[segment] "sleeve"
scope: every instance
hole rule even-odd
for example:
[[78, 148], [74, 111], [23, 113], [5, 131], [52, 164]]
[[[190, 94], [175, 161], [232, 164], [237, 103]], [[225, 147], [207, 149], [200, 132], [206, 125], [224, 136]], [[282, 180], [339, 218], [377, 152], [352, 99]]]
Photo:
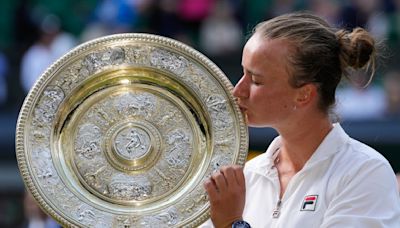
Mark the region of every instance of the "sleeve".
[[321, 228], [344, 227], [382, 228], [391, 227], [400, 227], [400, 199], [396, 181], [393, 171], [389, 164], [377, 159], [374, 159], [367, 162], [357, 169], [352, 172], [348, 173], [346, 180], [342, 181], [341, 187], [335, 190], [326, 210]]

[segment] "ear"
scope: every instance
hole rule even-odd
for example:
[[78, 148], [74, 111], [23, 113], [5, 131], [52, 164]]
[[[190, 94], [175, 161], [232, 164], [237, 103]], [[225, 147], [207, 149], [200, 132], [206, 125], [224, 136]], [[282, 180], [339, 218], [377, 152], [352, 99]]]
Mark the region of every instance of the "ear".
[[308, 104], [316, 99], [317, 91], [317, 87], [316, 85], [312, 83], [308, 83], [299, 88], [296, 97], [296, 101], [295, 101], [298, 107], [300, 107]]

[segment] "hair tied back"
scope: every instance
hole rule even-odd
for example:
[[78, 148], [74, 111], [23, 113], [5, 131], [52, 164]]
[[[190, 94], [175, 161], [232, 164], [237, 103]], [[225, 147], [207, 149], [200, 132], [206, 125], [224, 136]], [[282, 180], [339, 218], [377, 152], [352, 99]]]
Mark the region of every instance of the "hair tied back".
[[375, 63], [376, 53], [375, 42], [373, 38], [367, 31], [362, 28], [356, 28], [351, 32], [342, 29], [336, 32], [336, 36], [339, 44], [339, 55], [341, 66], [346, 77], [349, 78], [348, 74], [346, 70], [350, 67], [356, 70], [362, 69], [368, 72], [371, 71], [370, 76], [368, 82], [362, 87], [367, 87], [372, 80], [373, 76], [375, 72]]

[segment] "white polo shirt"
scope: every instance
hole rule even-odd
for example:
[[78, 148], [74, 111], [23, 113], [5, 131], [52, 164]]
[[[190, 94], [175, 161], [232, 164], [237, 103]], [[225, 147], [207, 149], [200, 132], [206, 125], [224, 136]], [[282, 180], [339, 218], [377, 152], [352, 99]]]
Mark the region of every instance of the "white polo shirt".
[[[336, 124], [301, 170], [291, 179], [281, 200], [278, 218], [272, 218], [279, 199], [280, 186], [277, 169], [272, 165], [277, 150], [280, 146], [280, 137], [275, 138], [265, 153], [246, 163], [244, 171], [246, 182], [246, 202], [243, 217], [253, 228], [280, 228], [303, 227], [307, 228], [326, 227], [358, 227], [362, 228], [389, 227], [400, 227], [400, 199], [395, 176], [393, 171], [386, 159], [373, 149], [349, 137], [344, 131], [339, 124]], [[207, 221], [202, 227], [212, 227], [211, 222]]]

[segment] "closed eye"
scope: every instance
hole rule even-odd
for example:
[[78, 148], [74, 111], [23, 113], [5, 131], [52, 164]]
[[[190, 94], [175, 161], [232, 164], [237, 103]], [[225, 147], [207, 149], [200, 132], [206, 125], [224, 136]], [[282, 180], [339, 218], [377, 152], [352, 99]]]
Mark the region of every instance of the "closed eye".
[[249, 77], [251, 79], [251, 83], [255, 85], [258, 85], [256, 86], [263, 84], [260, 81], [260, 76], [255, 74], [251, 71], [247, 70], [243, 68], [243, 72], [245, 76]]
[[260, 82], [260, 78], [257, 78], [257, 76], [255, 77], [256, 76], [252, 76], [251, 79], [252, 84], [256, 85], [260, 85], [263, 83]]

